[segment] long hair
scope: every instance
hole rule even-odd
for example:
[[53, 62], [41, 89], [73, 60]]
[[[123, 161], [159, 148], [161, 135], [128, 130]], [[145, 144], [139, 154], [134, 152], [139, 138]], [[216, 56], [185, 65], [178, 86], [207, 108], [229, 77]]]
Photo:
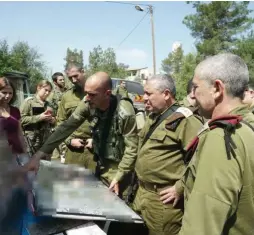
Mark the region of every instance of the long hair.
[[9, 103], [9, 105], [13, 104], [16, 100], [17, 96], [15, 87], [11, 81], [9, 81], [11, 80], [5, 77], [0, 77], [0, 91], [6, 87], [9, 86], [12, 88], [13, 92], [13, 96]]

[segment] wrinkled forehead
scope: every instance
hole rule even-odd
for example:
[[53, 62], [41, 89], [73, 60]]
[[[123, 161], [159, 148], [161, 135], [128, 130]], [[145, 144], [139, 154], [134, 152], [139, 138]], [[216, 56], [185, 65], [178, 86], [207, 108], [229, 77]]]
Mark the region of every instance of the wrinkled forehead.
[[78, 70], [78, 69], [74, 67], [72, 69], [71, 67], [68, 71], [68, 73], [67, 73], [69, 77], [77, 75], [81, 72], [79, 71]]
[[158, 91], [156, 83], [157, 82], [153, 80], [149, 80], [145, 83], [144, 88], [144, 90], [147, 92], [151, 93], [157, 91]]

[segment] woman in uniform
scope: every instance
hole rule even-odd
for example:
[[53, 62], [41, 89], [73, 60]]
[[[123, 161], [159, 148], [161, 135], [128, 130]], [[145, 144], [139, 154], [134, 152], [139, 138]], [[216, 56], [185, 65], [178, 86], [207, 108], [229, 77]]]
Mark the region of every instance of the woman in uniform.
[[42, 145], [49, 136], [51, 132], [51, 126], [55, 123], [55, 119], [52, 108], [49, 105], [48, 101], [46, 101], [52, 90], [52, 85], [48, 80], [43, 80], [38, 83], [37, 88], [36, 94], [32, 97], [27, 98], [24, 102], [21, 107], [21, 121], [22, 127], [24, 131], [25, 137], [27, 142], [28, 150], [31, 155], [35, 153]]

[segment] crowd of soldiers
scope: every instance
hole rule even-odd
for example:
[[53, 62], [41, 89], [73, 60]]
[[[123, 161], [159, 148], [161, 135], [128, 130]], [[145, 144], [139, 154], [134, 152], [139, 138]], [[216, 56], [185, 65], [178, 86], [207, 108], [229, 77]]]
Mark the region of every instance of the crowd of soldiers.
[[[112, 80], [106, 72], [98, 72], [87, 78], [83, 69], [76, 65], [70, 66], [66, 74], [74, 86], [68, 90], [64, 89], [63, 73], [53, 74], [55, 89], [51, 98], [47, 99], [52, 88], [51, 83], [44, 81], [38, 84], [36, 96], [27, 99], [21, 108], [21, 123], [28, 140], [33, 156], [27, 166], [27, 170], [38, 170], [40, 159], [50, 159], [53, 152], [53, 158], [65, 154], [65, 164], [77, 164], [92, 170], [99, 179], [141, 215], [151, 235], [171, 235], [175, 234], [188, 235], [221, 234], [226, 235], [253, 234], [254, 230], [254, 154], [254, 117], [252, 112], [254, 107], [253, 90], [249, 84], [249, 74], [247, 66], [239, 56], [225, 53], [209, 57], [196, 66], [193, 78], [188, 85], [186, 98], [181, 102], [176, 101], [176, 90], [174, 81], [170, 75], [155, 75], [148, 78], [144, 86], [144, 102], [147, 113], [145, 125], [139, 132], [137, 128], [135, 109], [126, 92], [112, 92]], [[48, 129], [54, 129], [49, 134]]]

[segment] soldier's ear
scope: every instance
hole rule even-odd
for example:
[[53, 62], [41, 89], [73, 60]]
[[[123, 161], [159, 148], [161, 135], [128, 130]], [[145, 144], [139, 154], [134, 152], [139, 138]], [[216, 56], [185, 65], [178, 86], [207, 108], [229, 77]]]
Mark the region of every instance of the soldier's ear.
[[106, 95], [110, 96], [112, 94], [112, 90], [107, 90], [106, 93]]
[[165, 100], [168, 100], [172, 98], [172, 94], [171, 93], [167, 88], [164, 92], [164, 96]]
[[222, 96], [225, 91], [225, 84], [220, 80], [215, 80], [213, 86], [213, 93], [214, 99], [219, 99], [221, 96], [222, 98]]

